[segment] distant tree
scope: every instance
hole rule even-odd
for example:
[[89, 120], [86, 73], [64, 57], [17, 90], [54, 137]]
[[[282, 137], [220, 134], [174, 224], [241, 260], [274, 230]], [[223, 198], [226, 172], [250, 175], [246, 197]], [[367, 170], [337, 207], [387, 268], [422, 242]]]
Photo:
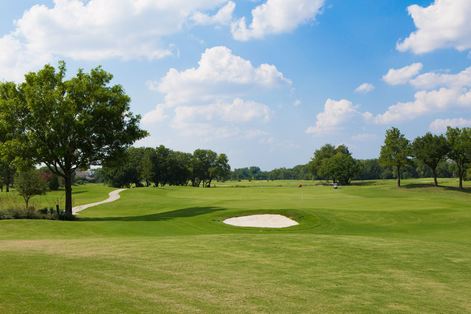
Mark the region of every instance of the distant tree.
[[365, 180], [382, 179], [383, 169], [380, 164], [378, 159], [369, 159], [367, 160], [359, 160], [358, 163], [359, 171], [356, 177], [355, 176], [356, 179]]
[[23, 149], [20, 155], [30, 160], [35, 164], [44, 164], [55, 174], [64, 179], [65, 193], [65, 207], [67, 215], [72, 215], [72, 182], [74, 173], [78, 169], [86, 169], [93, 165], [98, 165], [107, 160], [117, 157], [126, 148], [137, 140], [144, 137], [148, 134], [139, 128], [140, 116], [134, 116], [129, 110], [130, 99], [119, 85], [109, 86], [113, 76], [98, 67], [87, 73], [81, 70], [72, 78], [65, 80], [66, 69], [65, 63], [61, 62], [57, 70], [48, 64], [41, 71], [29, 73], [25, 77], [25, 82], [19, 85], [17, 96], [14, 92], [8, 99], [12, 101], [16, 110], [17, 120], [21, 133], [14, 137], [12, 141], [17, 141]]
[[139, 173], [139, 161], [136, 156], [137, 151], [133, 149], [129, 149], [122, 154], [119, 160], [114, 159], [104, 162], [100, 174], [107, 183], [114, 187], [129, 187], [133, 184], [139, 187], [141, 180]]
[[457, 172], [459, 180], [459, 188], [463, 190], [463, 181], [465, 177], [466, 172], [471, 163], [471, 128], [454, 128], [448, 127], [446, 134], [447, 140], [450, 146], [450, 150], [448, 154], [448, 157], [455, 162], [457, 168]]
[[310, 167], [313, 172], [313, 175], [322, 179], [332, 180], [334, 183], [338, 182], [344, 185], [350, 184], [352, 178], [358, 174], [359, 170], [359, 164], [353, 158], [347, 147], [344, 145], [339, 145], [337, 148], [330, 144], [326, 144], [314, 153], [314, 156], [310, 163]]
[[181, 152], [175, 151], [171, 151], [169, 158], [169, 184], [174, 185], [187, 185], [192, 176], [192, 166], [193, 158], [192, 154]]
[[424, 136], [416, 138], [413, 143], [412, 146], [414, 156], [430, 168], [432, 172], [434, 178], [434, 182], [435, 186], [438, 186], [437, 175], [437, 169], [439, 162], [445, 159], [449, 151], [449, 146], [445, 136], [441, 135], [433, 135], [430, 133], [426, 133]]
[[336, 152], [336, 147], [330, 144], [326, 144], [319, 149], [315, 151], [314, 155], [310, 162], [309, 162], [308, 166], [312, 173], [315, 179], [327, 179], [329, 178], [326, 178], [323, 172], [323, 165], [322, 165], [325, 161], [326, 160], [334, 156]]
[[155, 155], [156, 153], [154, 149], [150, 148], [142, 148], [143, 151], [142, 158], [140, 161], [140, 175], [141, 179], [145, 182], [147, 187], [150, 186], [151, 183], [154, 176], [154, 167], [153, 162], [155, 159]]
[[19, 171], [16, 176], [15, 181], [15, 186], [16, 190], [20, 196], [22, 196], [25, 202], [25, 208], [29, 209], [29, 202], [32, 197], [36, 195], [41, 195], [45, 193], [47, 189], [45, 180], [41, 176], [38, 170], [34, 169], [29, 169], [27, 170]]
[[230, 177], [231, 169], [227, 155], [223, 154], [219, 154], [216, 160], [215, 167], [212, 169], [214, 177], [219, 181], [225, 181]]
[[156, 150], [153, 156], [153, 171], [152, 169], [153, 176], [153, 180], [154, 184], [158, 187], [159, 185], [163, 186], [167, 184], [170, 178], [170, 166], [169, 164], [170, 160], [171, 150], [162, 145], [160, 145]]
[[381, 148], [379, 162], [385, 167], [392, 167], [396, 170], [397, 182], [397, 186], [400, 187], [401, 185], [401, 178], [402, 170], [409, 162], [409, 157], [411, 153], [410, 145], [409, 141], [405, 137], [400, 131], [400, 130], [394, 127], [386, 131], [386, 135], [384, 144]]
[[198, 149], [193, 152], [193, 186], [199, 186], [201, 182], [204, 187], [210, 187], [212, 179], [214, 178], [217, 158], [217, 153], [211, 150]]

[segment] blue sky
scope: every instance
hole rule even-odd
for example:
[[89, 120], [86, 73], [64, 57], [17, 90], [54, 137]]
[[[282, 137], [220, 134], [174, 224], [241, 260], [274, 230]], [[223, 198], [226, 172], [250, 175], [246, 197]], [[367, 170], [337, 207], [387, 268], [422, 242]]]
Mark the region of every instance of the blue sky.
[[100, 65], [115, 75], [114, 83], [122, 84], [132, 99], [132, 111], [143, 116], [142, 125], [152, 136], [136, 144], [150, 146], [162, 144], [174, 149], [192, 151], [196, 148], [207, 148], [227, 153], [233, 167], [257, 165], [265, 169], [284, 166], [288, 167], [307, 162], [315, 150], [325, 143], [347, 144], [357, 159], [377, 157], [386, 128], [397, 126], [411, 139], [428, 131], [439, 133], [447, 126], [471, 126], [471, 53], [471, 0], [408, 1], [370, 0], [347, 1], [343, 0], [255, 0], [236, 1], [216, 0], [174, 1], [152, 0], [89, 0], [25, 1], [0, 1], [0, 79], [20, 81], [25, 71], [36, 70], [45, 64], [65, 60], [72, 75], [80, 66], [86, 69]]

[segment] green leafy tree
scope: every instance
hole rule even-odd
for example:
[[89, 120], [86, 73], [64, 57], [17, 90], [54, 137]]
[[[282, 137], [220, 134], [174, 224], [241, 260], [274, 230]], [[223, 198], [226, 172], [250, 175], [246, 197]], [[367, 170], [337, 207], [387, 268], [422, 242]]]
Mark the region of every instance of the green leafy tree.
[[315, 151], [313, 158], [311, 160], [308, 165], [315, 179], [328, 179], [325, 175], [324, 171], [323, 166], [322, 164], [328, 159], [334, 156], [336, 152], [336, 147], [330, 144], [326, 144], [319, 149]]
[[394, 127], [386, 131], [386, 135], [384, 144], [381, 148], [379, 161], [382, 166], [387, 167], [391, 167], [395, 169], [397, 178], [397, 186], [400, 187], [401, 185], [401, 176], [403, 168], [409, 163], [409, 157], [411, 153], [410, 143], [400, 131], [400, 130]]
[[156, 148], [155, 153], [153, 156], [153, 180], [154, 184], [158, 187], [159, 185], [163, 186], [167, 184], [170, 178], [170, 173], [169, 158], [172, 151], [161, 144], [160, 146]]
[[421, 137], [417, 137], [412, 144], [413, 155], [431, 169], [434, 178], [434, 182], [435, 186], [438, 186], [437, 173], [437, 168], [439, 164], [447, 155], [449, 151], [449, 146], [446, 138], [442, 135], [432, 135], [431, 133], [427, 133]]
[[67, 215], [72, 215], [72, 182], [74, 173], [78, 169], [86, 169], [93, 165], [98, 165], [107, 160], [115, 158], [121, 154], [123, 150], [139, 139], [145, 137], [147, 133], [139, 128], [140, 117], [132, 114], [129, 110], [130, 99], [120, 85], [110, 85], [113, 76], [100, 67], [93, 69], [88, 74], [81, 70], [73, 77], [67, 80], [65, 78], [66, 70], [65, 63], [61, 61], [57, 70], [48, 64], [38, 72], [31, 72], [25, 76], [25, 82], [18, 86], [19, 96], [12, 97], [21, 132], [13, 138], [23, 146], [22, 156], [26, 157], [36, 164], [44, 164], [55, 174], [63, 178], [65, 190], [65, 207]]
[[454, 128], [448, 127], [446, 134], [447, 140], [450, 146], [450, 150], [448, 154], [448, 157], [455, 162], [457, 170], [459, 181], [459, 188], [463, 190], [463, 181], [465, 177], [466, 172], [471, 163], [471, 128]]
[[153, 160], [155, 160], [155, 155], [156, 153], [154, 149], [150, 148], [142, 148], [143, 152], [141, 161], [140, 162], [140, 175], [141, 179], [145, 182], [147, 187], [150, 186], [151, 183], [154, 176], [154, 169]]
[[193, 185], [198, 187], [201, 183], [205, 187], [210, 187], [213, 178], [215, 174], [213, 170], [216, 166], [217, 155], [214, 151], [201, 149], [196, 149], [193, 154]]
[[25, 202], [25, 208], [28, 209], [29, 207], [29, 202], [32, 197], [36, 195], [41, 195], [45, 193], [47, 189], [47, 184], [41, 176], [38, 170], [34, 169], [29, 169], [27, 170], [19, 171], [16, 176], [15, 181], [15, 186], [16, 190], [20, 196], [22, 196]]
[[228, 158], [226, 154], [219, 154], [216, 160], [216, 162], [214, 170], [214, 177], [219, 181], [225, 181], [229, 178], [230, 178], [231, 171], [231, 167], [230, 167]]
[[338, 182], [344, 185], [350, 184], [352, 178], [358, 174], [359, 170], [359, 166], [357, 161], [353, 159], [348, 149], [345, 145], [340, 145], [337, 147], [327, 144], [315, 151], [314, 156], [309, 165], [310, 168], [316, 178], [331, 180], [335, 183]]

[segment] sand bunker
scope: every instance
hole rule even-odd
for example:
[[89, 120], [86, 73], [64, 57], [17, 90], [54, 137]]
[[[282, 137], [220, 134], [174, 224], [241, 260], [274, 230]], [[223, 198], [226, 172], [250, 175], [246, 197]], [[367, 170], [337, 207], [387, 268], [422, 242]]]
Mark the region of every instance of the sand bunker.
[[248, 227], [271, 228], [284, 228], [294, 226], [299, 224], [297, 222], [285, 216], [277, 214], [261, 214], [259, 215], [253, 215], [237, 217], [227, 219], [223, 221], [226, 224], [242, 227]]

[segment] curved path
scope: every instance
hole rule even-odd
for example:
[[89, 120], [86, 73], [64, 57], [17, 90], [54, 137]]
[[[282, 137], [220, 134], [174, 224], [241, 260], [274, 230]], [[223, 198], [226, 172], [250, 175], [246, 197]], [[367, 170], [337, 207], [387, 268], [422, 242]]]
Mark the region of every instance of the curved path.
[[109, 193], [109, 197], [106, 200], [98, 202], [87, 204], [74, 207], [73, 208], [72, 210], [73, 214], [76, 214], [88, 208], [96, 206], [107, 203], [113, 202], [119, 199], [120, 199], [120, 193], [127, 189], [117, 189], [119, 190], [115, 190]]

